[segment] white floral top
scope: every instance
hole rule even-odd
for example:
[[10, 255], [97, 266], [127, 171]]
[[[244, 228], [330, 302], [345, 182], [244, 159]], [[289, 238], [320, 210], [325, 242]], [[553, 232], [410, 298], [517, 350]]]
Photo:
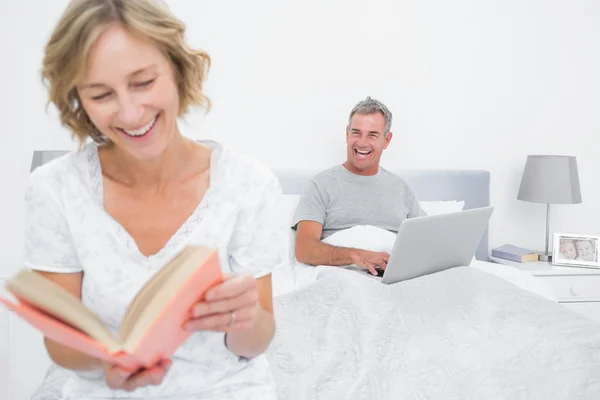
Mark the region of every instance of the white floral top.
[[[82, 301], [116, 332], [128, 305], [140, 287], [186, 244], [200, 244], [218, 248], [224, 272], [249, 273], [258, 278], [270, 273], [287, 261], [287, 227], [270, 213], [282, 194], [278, 180], [268, 168], [253, 159], [217, 146], [211, 155], [211, 182], [205, 196], [193, 213], [158, 253], [148, 256], [142, 254], [127, 231], [104, 210], [103, 203], [103, 182], [96, 143], [90, 143], [79, 150], [45, 164], [32, 172], [26, 194], [25, 266], [32, 269], [63, 273], [83, 272]], [[102, 371], [73, 373], [63, 389], [63, 397], [68, 399], [95, 398], [248, 399], [275, 399], [275, 390], [266, 355], [250, 360], [237, 357], [224, 345], [224, 332], [194, 332], [174, 355], [172, 366], [161, 385], [141, 388], [133, 392], [117, 391], [107, 388]]]

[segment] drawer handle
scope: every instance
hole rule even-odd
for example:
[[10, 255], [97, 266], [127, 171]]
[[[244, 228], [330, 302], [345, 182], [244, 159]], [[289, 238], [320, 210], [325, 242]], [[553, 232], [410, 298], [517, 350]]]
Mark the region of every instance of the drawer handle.
[[579, 295], [577, 291], [576, 291], [574, 287], [571, 287], [570, 290], [571, 295], [576, 296], [578, 296]]

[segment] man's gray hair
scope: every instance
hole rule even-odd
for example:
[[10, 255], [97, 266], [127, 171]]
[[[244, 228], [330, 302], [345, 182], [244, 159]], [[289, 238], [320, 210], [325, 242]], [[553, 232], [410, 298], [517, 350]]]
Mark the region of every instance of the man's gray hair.
[[351, 120], [354, 114], [370, 114], [380, 112], [383, 114], [385, 121], [385, 128], [384, 135], [388, 136], [387, 135], [391, 129], [392, 121], [392, 114], [386, 106], [381, 102], [377, 100], [373, 99], [370, 96], [356, 104], [352, 110], [349, 117], [349, 125], [351, 124]]

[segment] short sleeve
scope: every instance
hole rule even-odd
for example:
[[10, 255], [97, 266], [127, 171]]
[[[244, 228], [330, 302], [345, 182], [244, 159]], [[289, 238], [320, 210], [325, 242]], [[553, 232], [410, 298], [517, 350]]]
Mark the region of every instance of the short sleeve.
[[418, 217], [422, 216], [426, 216], [426, 212], [421, 207], [415, 192], [414, 191], [411, 187], [409, 187], [409, 191], [412, 203], [409, 210], [407, 217], [410, 218]]
[[293, 221], [292, 228], [296, 229], [298, 223], [304, 220], [308, 220], [318, 222], [324, 224], [326, 216], [326, 205], [317, 186], [314, 181], [310, 181], [304, 190], [299, 200], [298, 206]]
[[277, 269], [289, 264], [288, 237], [286, 224], [278, 211], [281, 206], [283, 199], [282, 189], [275, 175], [261, 170], [266, 176], [261, 178], [261, 182], [253, 186], [250, 193], [246, 197], [237, 219], [229, 246], [230, 263], [232, 272], [238, 274], [249, 274], [257, 278], [270, 274]]
[[82, 269], [77, 257], [66, 220], [63, 206], [59, 200], [56, 189], [51, 188], [50, 183], [46, 177], [39, 175], [34, 171], [31, 176], [25, 191], [24, 252], [24, 266], [29, 269], [61, 273], [71, 273], [80, 272]]

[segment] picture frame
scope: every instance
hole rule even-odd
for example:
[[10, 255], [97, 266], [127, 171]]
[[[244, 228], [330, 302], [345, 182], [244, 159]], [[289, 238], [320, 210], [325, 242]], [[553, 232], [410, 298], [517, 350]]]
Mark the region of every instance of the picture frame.
[[594, 235], [567, 233], [554, 233], [553, 243], [552, 265], [591, 268], [596, 268], [600, 269], [600, 236]]

